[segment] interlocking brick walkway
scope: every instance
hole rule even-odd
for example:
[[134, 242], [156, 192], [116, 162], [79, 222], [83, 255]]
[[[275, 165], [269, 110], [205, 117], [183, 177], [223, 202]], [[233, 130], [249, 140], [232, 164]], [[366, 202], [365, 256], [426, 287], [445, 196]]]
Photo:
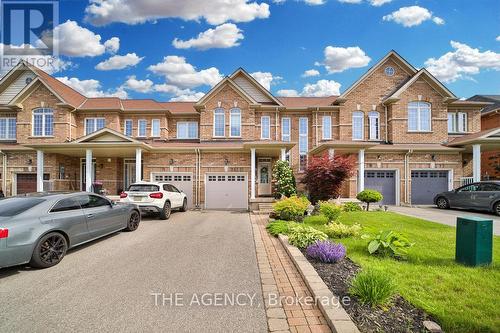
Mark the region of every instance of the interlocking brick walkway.
[[[310, 296], [311, 294], [293, 263], [278, 239], [269, 235], [265, 227], [269, 218], [265, 215], [250, 214], [252, 223], [259, 267], [268, 321], [269, 332], [315, 333], [322, 332], [331, 332], [321, 312], [317, 306], [304, 304], [306, 302], [292, 302], [293, 299]], [[283, 302], [276, 302], [278, 293]]]

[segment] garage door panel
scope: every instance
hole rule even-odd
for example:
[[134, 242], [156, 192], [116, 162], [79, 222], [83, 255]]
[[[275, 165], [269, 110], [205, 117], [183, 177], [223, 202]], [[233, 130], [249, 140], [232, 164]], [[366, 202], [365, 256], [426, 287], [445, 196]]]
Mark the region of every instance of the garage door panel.
[[396, 171], [368, 170], [365, 173], [365, 189], [371, 189], [375, 190], [379, 192], [383, 195], [383, 199], [379, 204], [392, 205], [396, 204]]
[[243, 173], [239, 174], [225, 173], [207, 173], [205, 179], [205, 208], [210, 209], [248, 209], [248, 186], [247, 175]]
[[193, 207], [193, 174], [188, 172], [177, 173], [175, 172], [159, 172], [155, 173], [152, 173], [151, 180], [161, 182], [167, 182], [173, 185], [180, 190], [186, 194], [189, 208]]
[[448, 190], [448, 171], [412, 170], [411, 173], [411, 204], [433, 204], [433, 200], [436, 194], [443, 192]]

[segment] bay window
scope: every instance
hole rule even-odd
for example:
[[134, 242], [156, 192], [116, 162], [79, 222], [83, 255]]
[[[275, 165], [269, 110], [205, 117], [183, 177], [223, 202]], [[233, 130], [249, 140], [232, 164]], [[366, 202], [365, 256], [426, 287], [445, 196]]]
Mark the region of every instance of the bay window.
[[430, 103], [424, 102], [410, 102], [408, 105], [408, 131], [419, 132], [427, 132], [431, 131], [431, 107]]
[[0, 118], [0, 140], [15, 140], [16, 138], [16, 118]]
[[197, 139], [198, 137], [198, 123], [196, 122], [177, 122], [177, 138], [180, 139]]
[[161, 133], [160, 126], [160, 119], [153, 119], [151, 125], [151, 136], [154, 137], [160, 137], [160, 131]]
[[364, 128], [364, 113], [361, 111], [354, 111], [352, 115], [352, 139], [355, 140], [363, 140], [364, 134], [363, 136]]
[[105, 127], [105, 118], [86, 118], [85, 121], [85, 131], [86, 135], [87, 135]]
[[216, 108], [214, 112], [214, 137], [224, 137], [225, 135], [225, 113], [224, 109], [220, 108]]
[[290, 134], [291, 128], [291, 120], [289, 117], [285, 117], [281, 119], [281, 125], [282, 141], [286, 142], [290, 142], [291, 140], [291, 132]]
[[33, 136], [53, 136], [53, 110], [49, 108], [39, 108], [34, 110], [33, 111]]
[[449, 112], [448, 115], [448, 133], [463, 133], [467, 132], [467, 113], [463, 112]]
[[230, 110], [230, 136], [233, 137], [240, 137], [241, 135], [241, 110], [238, 108], [234, 108]]
[[124, 123], [124, 134], [127, 136], [131, 137], [133, 133], [133, 123], [131, 119], [126, 119]]
[[138, 137], [146, 137], [147, 125], [147, 120], [143, 119], [139, 119], [141, 120], [138, 120]]
[[308, 118], [304, 117], [300, 117], [302, 118], [299, 118], [299, 171], [303, 171], [306, 169], [307, 165], [308, 141]]
[[261, 139], [270, 139], [270, 117], [268, 116], [262, 116], [261, 119]]
[[332, 131], [331, 116], [323, 116], [322, 119], [322, 133], [324, 141], [325, 140], [330, 140], [332, 137]]
[[379, 140], [380, 138], [380, 120], [379, 113], [375, 111], [371, 111], [373, 112], [369, 112], [368, 116], [369, 120], [369, 136], [370, 140]]

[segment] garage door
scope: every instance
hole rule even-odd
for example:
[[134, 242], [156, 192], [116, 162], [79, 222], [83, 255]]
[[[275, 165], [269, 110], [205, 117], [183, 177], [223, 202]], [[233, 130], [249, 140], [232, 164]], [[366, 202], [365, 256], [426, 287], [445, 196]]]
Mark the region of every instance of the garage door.
[[248, 187], [247, 174], [243, 173], [207, 173], [205, 176], [205, 208], [210, 209], [248, 209]]
[[157, 173], [152, 173], [151, 180], [161, 182], [167, 182], [173, 185], [177, 188], [182, 191], [187, 195], [188, 203], [188, 207], [193, 207], [193, 173], [182, 173], [162, 172]]
[[[19, 172], [16, 176], [16, 191], [17, 195], [26, 193], [37, 192], [37, 175], [32, 173], [28, 173], [24, 174]], [[48, 181], [50, 179], [50, 175], [48, 174], [44, 174], [44, 181]]]
[[365, 189], [372, 189], [380, 192], [383, 196], [383, 201], [379, 204], [392, 205], [396, 204], [396, 171], [371, 171], [367, 170], [369, 171], [365, 171]]
[[433, 199], [435, 195], [441, 192], [448, 190], [448, 171], [421, 171], [413, 170], [411, 173], [411, 204], [433, 204]]

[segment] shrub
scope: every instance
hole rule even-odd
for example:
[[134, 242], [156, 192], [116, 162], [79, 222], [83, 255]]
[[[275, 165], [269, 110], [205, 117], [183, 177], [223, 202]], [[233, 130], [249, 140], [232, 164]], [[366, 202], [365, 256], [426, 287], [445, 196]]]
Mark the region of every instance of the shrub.
[[324, 233], [315, 229], [315, 228], [308, 226], [301, 225], [297, 225], [290, 228], [288, 233], [289, 239], [289, 243], [299, 248], [305, 248], [319, 240], [326, 240], [328, 236]]
[[362, 211], [362, 207], [356, 202], [347, 202], [342, 205], [342, 211], [347, 212], [353, 212]]
[[345, 257], [346, 253], [346, 248], [342, 244], [338, 243], [334, 243], [328, 240], [324, 241], [318, 241], [308, 246], [306, 251], [307, 255], [322, 262], [327, 263], [333, 263], [339, 261]]
[[358, 298], [361, 303], [370, 305], [371, 306], [384, 305], [388, 303], [395, 294], [395, 286], [390, 276], [384, 272], [376, 271], [362, 271], [356, 275], [356, 277], [351, 281], [351, 285], [349, 290], [350, 294]]
[[276, 220], [271, 222], [266, 225], [266, 228], [270, 234], [276, 237], [280, 234], [287, 234], [288, 232], [290, 222], [280, 220]]
[[352, 174], [354, 165], [354, 160], [350, 157], [338, 155], [331, 159], [326, 153], [324, 156], [311, 158], [302, 181], [305, 185], [308, 192], [310, 200], [315, 204], [317, 201], [321, 200], [325, 201], [339, 196], [342, 184]]
[[343, 238], [350, 237], [359, 236], [360, 232], [362, 228], [359, 224], [355, 224], [351, 226], [346, 225], [341, 223], [335, 223], [330, 225], [329, 225], [325, 228], [324, 232], [331, 238]]
[[279, 198], [283, 196], [289, 197], [297, 194], [295, 178], [292, 170], [289, 165], [287, 161], [278, 160], [275, 164], [273, 168], [274, 189], [275, 195]]
[[310, 204], [309, 200], [304, 197], [291, 196], [290, 198], [285, 198], [274, 203], [273, 206], [274, 211], [280, 219], [285, 220], [298, 221], [304, 216], [304, 212], [306, 211]]
[[367, 203], [367, 207], [366, 209], [368, 212], [369, 208], [369, 204], [373, 202], [378, 202], [382, 200], [383, 198], [382, 194], [376, 190], [366, 189], [357, 194], [356, 198], [361, 201]]
[[415, 243], [410, 243], [408, 239], [403, 235], [390, 230], [380, 232], [368, 243], [368, 250], [370, 254], [377, 254], [383, 256], [389, 256], [398, 258], [405, 259], [408, 252], [408, 249], [412, 247]]
[[309, 225], [326, 225], [328, 222], [328, 220], [326, 216], [322, 215], [311, 215], [313, 216], [308, 216], [304, 218], [303, 223]]
[[329, 223], [331, 223], [337, 220], [340, 215], [341, 211], [341, 207], [335, 204], [327, 202], [320, 202], [320, 212], [328, 219]]

